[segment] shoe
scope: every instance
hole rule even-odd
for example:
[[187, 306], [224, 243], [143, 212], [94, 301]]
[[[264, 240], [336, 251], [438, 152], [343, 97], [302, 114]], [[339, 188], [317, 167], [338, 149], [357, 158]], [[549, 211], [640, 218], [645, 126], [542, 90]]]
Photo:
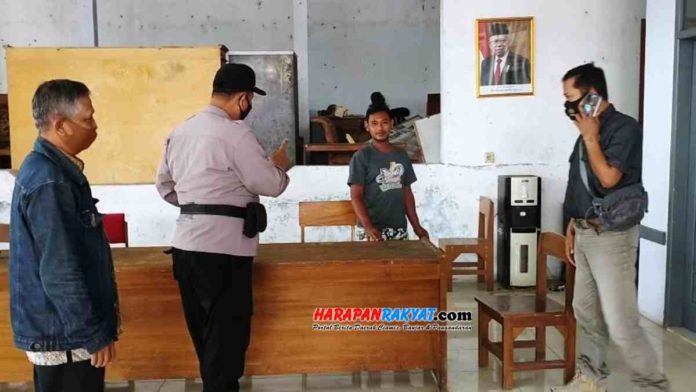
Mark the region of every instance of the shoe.
[[592, 378], [578, 371], [570, 382], [564, 386], [556, 387], [551, 387], [551, 392], [606, 392], [605, 380], [600, 380]]
[[632, 377], [633, 389], [635, 391], [658, 392], [669, 391], [669, 383], [664, 374], [660, 374], [655, 377], [643, 377], [635, 375]]

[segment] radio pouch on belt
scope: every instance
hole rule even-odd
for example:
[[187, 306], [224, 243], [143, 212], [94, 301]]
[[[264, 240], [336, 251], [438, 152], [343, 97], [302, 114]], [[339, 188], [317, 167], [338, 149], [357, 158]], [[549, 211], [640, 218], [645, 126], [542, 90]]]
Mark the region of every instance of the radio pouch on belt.
[[259, 233], [265, 231], [267, 224], [267, 216], [265, 207], [260, 203], [252, 202], [247, 204], [246, 213], [244, 220], [244, 225], [243, 234], [249, 238], [254, 238]]

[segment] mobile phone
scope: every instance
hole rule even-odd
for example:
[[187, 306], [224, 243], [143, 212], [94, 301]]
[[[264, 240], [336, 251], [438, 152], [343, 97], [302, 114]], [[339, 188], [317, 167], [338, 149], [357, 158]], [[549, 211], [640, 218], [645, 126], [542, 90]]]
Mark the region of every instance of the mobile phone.
[[596, 117], [598, 113], [599, 108], [603, 98], [599, 95], [592, 93], [587, 95], [583, 101], [580, 106], [581, 111], [585, 117]]

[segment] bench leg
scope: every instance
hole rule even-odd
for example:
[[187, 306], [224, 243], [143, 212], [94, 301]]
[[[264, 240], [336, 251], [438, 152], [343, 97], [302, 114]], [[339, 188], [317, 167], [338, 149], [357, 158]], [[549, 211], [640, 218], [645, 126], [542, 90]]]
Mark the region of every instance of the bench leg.
[[486, 277], [485, 274], [486, 269], [485, 260], [481, 255], [477, 254], [477, 270], [481, 272], [485, 272], [482, 274], [477, 275], [477, 282], [481, 283], [486, 281]]
[[571, 314], [566, 330], [564, 342], [564, 352], [566, 364], [564, 371], [564, 380], [566, 384], [571, 381], [575, 374], [576, 360], [576, 329], [575, 320]]
[[487, 250], [487, 256], [484, 261], [486, 289], [488, 291], [493, 291], [494, 287], [494, 279], [495, 281], [494, 275], [493, 254], [492, 250]]
[[536, 327], [535, 338], [536, 345], [535, 346], [535, 361], [546, 361], [546, 346], [545, 331], [545, 327]]
[[479, 317], [478, 326], [478, 362], [479, 368], [485, 368], [489, 366], [489, 350], [484, 346], [484, 342], [489, 340], [489, 328], [490, 318], [482, 309], [482, 307], [479, 303], [478, 308], [478, 313]]
[[445, 263], [447, 271], [447, 292], [451, 292], [453, 288], [453, 267], [454, 259], [456, 259], [457, 255], [455, 255], [451, 252], [446, 252], [446, 263]]
[[512, 389], [514, 385], [514, 336], [510, 322], [503, 322], [502, 344], [503, 357], [502, 372], [502, 385], [503, 389]]

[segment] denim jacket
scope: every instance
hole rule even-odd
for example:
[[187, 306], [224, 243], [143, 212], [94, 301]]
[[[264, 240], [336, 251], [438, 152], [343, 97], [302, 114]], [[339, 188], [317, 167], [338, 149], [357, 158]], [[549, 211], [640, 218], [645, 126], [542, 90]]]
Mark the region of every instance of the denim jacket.
[[11, 318], [15, 345], [23, 351], [61, 351], [82, 348], [93, 354], [116, 339], [118, 326], [118, 299], [110, 248], [87, 179], [74, 163], [51, 143], [40, 137], [35, 142], [33, 151], [27, 156], [17, 176], [11, 205], [10, 252], [9, 270]]

